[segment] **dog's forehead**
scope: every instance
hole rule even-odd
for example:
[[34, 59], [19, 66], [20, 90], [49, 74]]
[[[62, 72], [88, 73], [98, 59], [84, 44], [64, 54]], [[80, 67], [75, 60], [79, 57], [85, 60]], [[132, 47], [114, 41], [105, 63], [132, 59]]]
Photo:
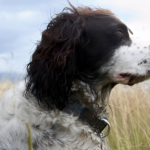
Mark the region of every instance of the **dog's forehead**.
[[94, 38], [100, 37], [99, 38], [102, 36], [107, 37], [105, 36], [110, 36], [110, 35], [115, 33], [117, 31], [122, 31], [124, 37], [128, 39], [129, 39], [129, 32], [130, 32], [126, 24], [117, 17], [114, 15], [108, 15], [110, 16], [90, 17], [85, 28], [85, 29], [89, 35], [90, 35]]
[[112, 15], [101, 15], [99, 16], [90, 16], [87, 21], [89, 25], [89, 27], [93, 26], [96, 27], [94, 28], [99, 27], [103, 29], [105, 28], [107, 29], [111, 28], [109, 29], [119, 28], [119, 27], [125, 30], [127, 30], [127, 28], [126, 24], [117, 17], [118, 16]]

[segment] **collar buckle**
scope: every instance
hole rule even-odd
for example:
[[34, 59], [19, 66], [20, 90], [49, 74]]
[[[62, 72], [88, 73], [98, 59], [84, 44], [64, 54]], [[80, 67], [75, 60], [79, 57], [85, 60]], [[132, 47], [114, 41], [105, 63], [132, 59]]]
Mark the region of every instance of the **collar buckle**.
[[95, 125], [92, 127], [96, 130], [96, 134], [100, 134], [104, 129], [107, 125], [108, 126], [108, 130], [107, 130], [106, 134], [102, 135], [100, 135], [102, 139], [103, 138], [105, 137], [109, 134], [110, 130], [110, 127], [111, 129], [110, 123], [109, 123], [107, 118], [103, 116], [100, 118], [99, 118]]

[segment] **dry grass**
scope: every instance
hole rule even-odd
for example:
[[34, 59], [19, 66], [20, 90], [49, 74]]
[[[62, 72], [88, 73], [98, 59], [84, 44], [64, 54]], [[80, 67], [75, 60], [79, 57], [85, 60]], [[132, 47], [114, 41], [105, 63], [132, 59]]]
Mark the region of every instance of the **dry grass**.
[[[111, 124], [111, 131], [108, 137], [108, 142], [112, 150], [149, 150], [150, 148], [150, 91], [149, 84], [146, 86], [140, 84], [132, 87], [120, 85], [117, 85], [112, 91], [110, 99], [110, 108], [111, 106], [110, 118], [109, 120]], [[0, 82], [0, 98], [4, 91], [12, 87], [13, 85], [11, 82], [7, 81], [4, 81]]]
[[110, 104], [112, 111], [110, 118], [110, 122], [112, 127], [110, 135], [109, 134], [108, 138], [110, 145], [110, 147], [114, 150], [150, 150], [150, 89], [148, 84], [146, 85], [140, 84], [132, 87], [120, 85], [117, 85], [112, 91], [110, 99]]
[[8, 80], [6, 81], [0, 81], [0, 99], [2, 95], [6, 90], [7, 90], [13, 87], [13, 84]]

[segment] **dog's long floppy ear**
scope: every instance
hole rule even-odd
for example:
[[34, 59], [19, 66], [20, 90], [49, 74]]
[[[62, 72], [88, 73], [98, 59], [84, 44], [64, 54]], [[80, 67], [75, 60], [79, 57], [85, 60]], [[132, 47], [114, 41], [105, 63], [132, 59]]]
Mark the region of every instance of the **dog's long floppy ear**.
[[42, 34], [42, 38], [35, 51], [33, 54], [31, 62], [27, 66], [27, 73], [28, 73], [26, 78], [27, 84], [25, 93], [26, 97], [33, 95], [36, 97], [39, 103], [43, 108], [54, 109], [54, 108], [61, 109], [63, 108], [68, 100], [69, 95], [71, 90], [73, 80], [75, 79], [76, 73], [76, 57], [78, 52], [76, 52], [81, 50], [79, 43], [83, 42], [81, 38], [82, 32], [80, 25], [80, 17], [76, 14], [70, 13], [61, 13], [56, 16], [48, 25], [46, 30]]

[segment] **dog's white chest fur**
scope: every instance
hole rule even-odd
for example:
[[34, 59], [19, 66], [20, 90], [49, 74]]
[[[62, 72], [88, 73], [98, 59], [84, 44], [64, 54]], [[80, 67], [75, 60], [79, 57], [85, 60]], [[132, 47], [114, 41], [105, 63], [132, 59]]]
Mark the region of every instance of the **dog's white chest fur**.
[[89, 126], [85, 125], [81, 122], [79, 122], [77, 117], [72, 116], [57, 110], [52, 111], [50, 112], [44, 111], [39, 107], [34, 98], [28, 100], [23, 97], [23, 92], [25, 88], [25, 83], [23, 81], [18, 84], [15, 89], [12, 89], [6, 92], [2, 97], [0, 104], [0, 149], [7, 150], [28, 150], [27, 138], [28, 134], [25, 121], [29, 121], [31, 127], [33, 142], [33, 150], [59, 150], [63, 149], [68, 150], [77, 149], [75, 150], [82, 149], [87, 149], [105, 150], [107, 149], [106, 145], [105, 140], [98, 137], [94, 135]]

